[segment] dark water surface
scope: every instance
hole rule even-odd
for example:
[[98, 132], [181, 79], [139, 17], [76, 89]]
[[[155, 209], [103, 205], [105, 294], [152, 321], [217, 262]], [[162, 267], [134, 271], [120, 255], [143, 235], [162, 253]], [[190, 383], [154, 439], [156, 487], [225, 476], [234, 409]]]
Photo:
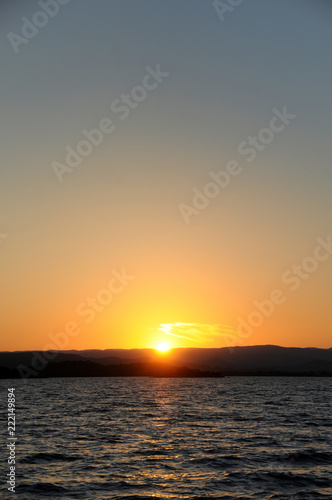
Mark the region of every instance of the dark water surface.
[[[77, 379], [41, 379], [28, 382], [1, 380], [1, 387], [1, 476], [0, 499], [15, 498], [22, 500], [55, 499], [208, 499], [332, 499], [331, 469], [332, 459], [331, 394], [332, 380], [327, 378], [293, 377], [234, 377], [221, 379], [84, 378]], [[16, 449], [17, 485], [15, 494], [8, 492], [6, 483], [8, 470], [7, 457], [7, 387], [16, 387], [17, 410]]]

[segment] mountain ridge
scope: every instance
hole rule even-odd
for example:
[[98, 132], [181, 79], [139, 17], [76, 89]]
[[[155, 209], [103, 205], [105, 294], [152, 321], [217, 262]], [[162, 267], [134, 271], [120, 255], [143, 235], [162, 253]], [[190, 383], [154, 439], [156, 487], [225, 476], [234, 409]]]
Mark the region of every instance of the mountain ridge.
[[[17, 373], [18, 367], [24, 367], [38, 372], [38, 376], [50, 376], [54, 373], [59, 373], [59, 363], [92, 363], [100, 368], [92, 367], [87, 364], [87, 372], [91, 369], [99, 373], [130, 373], [134, 374], [148, 373], [152, 363], [161, 366], [170, 366], [169, 371], [175, 374], [184, 369], [197, 371], [195, 376], [201, 376], [199, 372], [212, 373], [222, 375], [284, 374], [321, 375], [332, 376], [332, 349], [287, 347], [271, 345], [261, 345], [257, 346], [241, 346], [217, 348], [174, 348], [166, 353], [160, 353], [153, 349], [112, 349], [100, 350], [96, 349], [57, 351], [28, 351], [0, 352], [0, 376], [4, 377], [8, 375]], [[119, 375], [104, 375], [108, 376], [121, 376]], [[66, 367], [65, 373], [69, 373]]]

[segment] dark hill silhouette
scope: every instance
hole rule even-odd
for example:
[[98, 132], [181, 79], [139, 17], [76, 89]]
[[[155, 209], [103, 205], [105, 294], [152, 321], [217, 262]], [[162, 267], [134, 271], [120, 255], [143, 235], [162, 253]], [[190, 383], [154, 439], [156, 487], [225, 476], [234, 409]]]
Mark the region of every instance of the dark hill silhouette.
[[44, 351], [6, 352], [0, 352], [0, 377], [4, 378], [17, 377], [17, 366], [30, 367], [34, 368], [42, 363], [42, 369], [36, 368], [40, 376], [115, 376], [208, 376], [221, 374], [226, 375], [317, 375], [332, 376], [332, 349], [304, 348], [288, 348], [270, 345], [227, 348], [208, 349], [196, 348], [179, 348], [173, 349], [166, 354], [161, 354], [153, 349], [135, 349], [127, 350], [121, 349], [70, 351], [54, 351], [52, 361], [48, 355], [53, 353]]
[[[210, 371], [204, 371], [197, 369], [193, 369], [186, 367], [176, 367], [163, 362], [133, 363], [110, 365], [105, 365], [89, 361], [62, 361], [60, 362], [50, 362], [46, 367], [39, 371], [34, 370], [37, 374], [32, 376], [38, 378], [61, 377], [160, 377], [200, 377], [219, 377], [223, 375], [216, 372]], [[20, 374], [16, 368], [0, 368], [0, 378], [19, 378]]]
[[[260, 371], [266, 373], [272, 372], [297, 373], [310, 373], [332, 372], [332, 349], [304, 348], [288, 348], [271, 345], [263, 345], [259, 346], [243, 346], [231, 348], [205, 348], [182, 348], [172, 349], [165, 357], [169, 363], [179, 366], [186, 366], [197, 369], [219, 371], [229, 374], [248, 374]], [[152, 349], [112, 350], [101, 351], [70, 351], [71, 354], [79, 353], [82, 357], [105, 364], [109, 363], [111, 357], [113, 363], [133, 362], [146, 362], [161, 357]]]

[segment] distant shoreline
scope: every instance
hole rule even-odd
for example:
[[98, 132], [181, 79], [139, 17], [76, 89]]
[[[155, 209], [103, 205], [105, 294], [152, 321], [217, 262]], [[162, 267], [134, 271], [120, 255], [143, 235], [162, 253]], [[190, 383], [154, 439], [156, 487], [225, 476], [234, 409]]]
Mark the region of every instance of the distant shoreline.
[[101, 377], [114, 378], [127, 377], [170, 378], [205, 378], [244, 377], [314, 377], [331, 377], [332, 373], [323, 371], [319, 373], [297, 372], [265, 371], [260, 370], [250, 371], [210, 371], [174, 366], [164, 363], [137, 363], [106, 365], [102, 365], [88, 361], [65, 361], [49, 363], [44, 369], [38, 371], [31, 367], [27, 367], [25, 378], [17, 368], [12, 368], [0, 367], [0, 379], [14, 379], [27, 378], [31, 379], [38, 378], [78, 378], [85, 377], [92, 378]]
[[227, 376], [245, 376], [332, 377], [332, 349], [304, 348], [291, 348], [269, 345], [262, 346], [237, 346], [230, 348], [173, 348], [169, 352], [162, 354], [152, 349], [136, 349], [128, 350], [120, 349], [69, 351], [34, 351], [0, 352], [0, 379], [18, 379], [72, 377], [118, 377], [199, 378], [221, 378]]

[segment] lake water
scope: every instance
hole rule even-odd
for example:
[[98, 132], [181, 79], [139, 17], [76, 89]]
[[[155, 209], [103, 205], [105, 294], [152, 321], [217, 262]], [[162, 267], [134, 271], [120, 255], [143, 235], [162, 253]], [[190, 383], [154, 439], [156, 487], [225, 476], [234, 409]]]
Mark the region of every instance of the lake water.
[[16, 498], [20, 500], [57, 499], [208, 499], [332, 499], [332, 431], [331, 422], [332, 380], [327, 378], [293, 377], [232, 377], [220, 379], [85, 378], [67, 379], [41, 379], [28, 382], [1, 380], [1, 408], [6, 412], [8, 387], [16, 387], [16, 474], [16, 494], [7, 491], [7, 414], [1, 413], [1, 499]]

